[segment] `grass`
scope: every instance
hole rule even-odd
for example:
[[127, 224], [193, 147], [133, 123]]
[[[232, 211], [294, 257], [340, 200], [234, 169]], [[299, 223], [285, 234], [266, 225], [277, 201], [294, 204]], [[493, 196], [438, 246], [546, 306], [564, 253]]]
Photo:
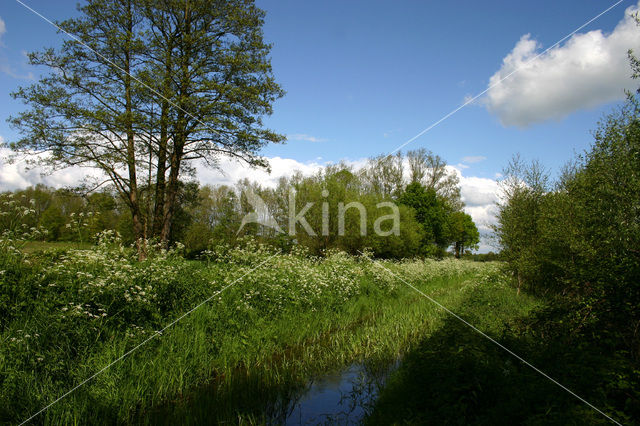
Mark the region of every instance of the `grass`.
[[[446, 313], [364, 257], [356, 258], [339, 253], [328, 253], [324, 259], [311, 258], [304, 253], [275, 254], [271, 249], [248, 242], [246, 248], [215, 252], [209, 262], [186, 261], [176, 253], [159, 253], [141, 265], [113, 240], [87, 250], [32, 251], [23, 259], [5, 251], [2, 258], [3, 296], [8, 303], [1, 338], [6, 344], [0, 349], [1, 421], [21, 421], [115, 360], [218, 289], [235, 282], [232, 287], [37, 417], [36, 423], [135, 423], [158, 424], [215, 422], [260, 423], [277, 417], [282, 409], [314, 376], [358, 362], [385, 364], [418, 350], [420, 344], [449, 324]], [[525, 315], [539, 302], [525, 295], [518, 295], [500, 279], [496, 264], [448, 260], [385, 262], [386, 267], [467, 318], [483, 318], [488, 331], [498, 333], [507, 321]], [[268, 264], [242, 277], [265, 259]]]
[[457, 308], [467, 320], [563, 385], [606, 413], [607, 417], [600, 413], [454, 318], [446, 318], [434, 332], [420, 339], [405, 356], [401, 366], [387, 382], [367, 419], [367, 424], [452, 424], [457, 425], [524, 424], [528, 425], [547, 424], [567, 425], [610, 424], [612, 418], [624, 424], [637, 424], [639, 416], [637, 369], [624, 358], [625, 354], [606, 351], [607, 346], [589, 336], [597, 336], [600, 330], [592, 329], [582, 335], [564, 325], [569, 315], [539, 306], [531, 311], [506, 292], [482, 289], [473, 292], [472, 297], [465, 299]]
[[[185, 421], [195, 424], [211, 419], [211, 415], [222, 415], [215, 420], [241, 419], [266, 420], [263, 416], [272, 416], [279, 413], [265, 413], [265, 408], [286, 400], [295, 390], [303, 388], [310, 377], [357, 362], [387, 364], [402, 356], [418, 341], [438, 329], [443, 320], [443, 312], [421, 296], [406, 288], [401, 288], [392, 296], [381, 294], [375, 291], [360, 297], [342, 311], [327, 313], [318, 319], [318, 314], [292, 315], [270, 325], [249, 332], [247, 348], [240, 358], [232, 361], [229, 365], [243, 365], [242, 369], [225, 370], [221, 375], [222, 379], [214, 382], [181, 401], [158, 411], [160, 415], [147, 418], [151, 423]], [[465, 274], [452, 279], [434, 279], [420, 284], [424, 290], [440, 294], [443, 303], [455, 304], [464, 294], [464, 289], [473, 283], [474, 274]], [[180, 362], [179, 357], [168, 355], [167, 363]], [[239, 353], [230, 348], [222, 353]], [[242, 409], [238, 411], [238, 402], [243, 399]], [[272, 389], [265, 396], [264, 389]], [[224, 413], [222, 407], [228, 407]]]
[[88, 243], [73, 242], [71, 241], [67, 242], [63, 242], [55, 241], [57, 242], [39, 241], [29, 241], [20, 249], [25, 253], [30, 254], [41, 251], [71, 250], [74, 249], [91, 249], [94, 244]]

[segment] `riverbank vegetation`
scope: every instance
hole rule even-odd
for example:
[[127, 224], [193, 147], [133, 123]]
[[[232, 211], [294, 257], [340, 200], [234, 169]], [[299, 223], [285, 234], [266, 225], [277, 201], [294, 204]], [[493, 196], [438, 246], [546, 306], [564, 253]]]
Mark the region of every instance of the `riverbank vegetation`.
[[[135, 249], [122, 246], [112, 233], [105, 232], [93, 248], [22, 252], [15, 241], [4, 239], [1, 249], [2, 303], [1, 419], [8, 422], [22, 421], [152, 336], [156, 337], [44, 412], [37, 422], [52, 423], [122, 421], [146, 421], [161, 412], [163, 417], [188, 413], [180, 408], [207, 405], [207, 413], [221, 419], [262, 418], [269, 406], [304, 386], [312, 375], [359, 360], [394, 360], [412, 346], [412, 342], [437, 328], [443, 313], [377, 265], [366, 253], [356, 258], [339, 251], [328, 251], [322, 259], [299, 247], [286, 253], [248, 239], [237, 248], [219, 247], [204, 261], [188, 261], [177, 251], [156, 250], [143, 262], [137, 261]], [[449, 260], [385, 261], [383, 265], [452, 306], [477, 288], [494, 288], [519, 310], [533, 305], [514, 301], [514, 291], [497, 280], [497, 264]], [[209, 302], [161, 333], [164, 327], [207, 298]], [[209, 298], [228, 285], [224, 292]]]
[[[502, 183], [504, 200], [500, 205], [495, 230], [502, 250], [503, 270], [517, 292], [535, 296], [542, 304], [534, 313], [501, 331], [493, 329], [491, 336], [601, 411], [589, 406], [526, 365], [504, 356], [493, 344], [453, 319], [423, 341], [410, 354], [384, 390], [369, 420], [370, 424], [415, 423], [493, 424], [498, 423], [527, 424], [604, 424], [614, 420], [623, 424], [636, 424], [640, 416], [640, 377], [638, 368], [640, 356], [640, 257], [638, 253], [640, 242], [640, 107], [637, 96], [630, 94], [626, 104], [606, 117], [594, 133], [594, 141], [590, 149], [570, 163], [555, 182], [540, 162], [527, 163], [516, 157], [506, 169]], [[490, 327], [490, 311], [471, 319], [470, 323], [480, 328]]]

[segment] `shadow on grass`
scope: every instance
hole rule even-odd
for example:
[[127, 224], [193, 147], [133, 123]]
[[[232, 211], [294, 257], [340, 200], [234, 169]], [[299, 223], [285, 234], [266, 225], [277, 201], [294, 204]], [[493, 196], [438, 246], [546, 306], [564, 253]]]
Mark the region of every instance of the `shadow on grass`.
[[[609, 424], [608, 419], [456, 319], [450, 317], [442, 327], [418, 345], [416, 349], [406, 356], [401, 367], [389, 380], [368, 419], [366, 424], [560, 424]], [[535, 329], [541, 330], [538, 315], [519, 320], [514, 327], [504, 325], [500, 332], [488, 334], [538, 368], [618, 421], [626, 424], [639, 422], [637, 370], [627, 361], [580, 336], [565, 334], [561, 330], [546, 337], [532, 332], [531, 326], [536, 320]], [[553, 326], [553, 314], [545, 312], [544, 324]], [[482, 323], [482, 318], [467, 318], [473, 324]], [[627, 377], [635, 377], [635, 383], [628, 382]]]

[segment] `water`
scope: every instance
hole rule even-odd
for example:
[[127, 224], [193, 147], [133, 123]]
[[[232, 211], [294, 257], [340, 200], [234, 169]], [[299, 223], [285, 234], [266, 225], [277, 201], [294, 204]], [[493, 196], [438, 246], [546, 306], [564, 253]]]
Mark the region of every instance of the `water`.
[[[236, 415], [240, 415], [244, 418], [257, 418], [259, 423], [278, 425], [313, 425], [332, 424], [347, 425], [360, 424], [373, 407], [381, 389], [390, 373], [396, 370], [400, 363], [400, 360], [389, 363], [355, 363], [342, 370], [325, 373], [301, 386], [280, 390], [279, 397], [272, 399], [274, 391], [265, 389], [263, 394], [254, 387], [260, 383], [252, 382], [247, 388], [248, 393], [241, 396], [235, 392], [243, 392], [243, 385], [240, 381], [233, 382], [241, 388], [220, 396], [212, 385], [208, 385], [181, 404], [167, 404], [144, 414], [144, 424], [209, 424], [222, 421], [230, 424], [237, 423]], [[229, 417], [227, 412], [220, 409], [228, 404], [230, 409], [237, 412]], [[252, 414], [248, 417], [244, 417], [248, 413]], [[265, 396], [265, 401], [260, 396]]]
[[336, 424], [346, 425], [359, 424], [372, 407], [386, 378], [398, 366], [398, 362], [383, 368], [372, 368], [360, 363], [353, 364], [341, 371], [327, 374], [309, 383], [306, 389], [289, 403], [283, 418], [274, 419], [274, 423], [289, 425], [303, 425]]

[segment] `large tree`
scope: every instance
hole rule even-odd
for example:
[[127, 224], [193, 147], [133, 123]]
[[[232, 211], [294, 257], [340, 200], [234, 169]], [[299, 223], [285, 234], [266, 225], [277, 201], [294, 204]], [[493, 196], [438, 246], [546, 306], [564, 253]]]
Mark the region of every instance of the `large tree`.
[[146, 14], [151, 26], [150, 60], [152, 69], [158, 71], [151, 74], [160, 76], [158, 91], [164, 95], [162, 99], [156, 99], [159, 104], [161, 137], [158, 153], [158, 181], [156, 198], [164, 200], [161, 212], [155, 212], [162, 215], [161, 239], [166, 242], [169, 238], [180, 176], [185, 162], [199, 160], [211, 166], [216, 166], [221, 155], [232, 156], [254, 166], [267, 166], [266, 160], [256, 154], [266, 143], [283, 141], [284, 137], [262, 127], [261, 116], [272, 113], [272, 103], [284, 93], [272, 76], [268, 54], [271, 47], [263, 41], [262, 30], [264, 12], [247, 0], [218, 1], [202, 0], [163, 0], [146, 2]]
[[[140, 14], [132, 0], [93, 1], [80, 8], [82, 17], [65, 21], [58, 24], [63, 31], [74, 35], [75, 39], [65, 41], [59, 50], [49, 49], [29, 55], [30, 64], [44, 66], [51, 71], [32, 86], [19, 89], [13, 96], [24, 101], [31, 108], [15, 117], [10, 118], [10, 122], [22, 132], [23, 137], [10, 145], [14, 150], [25, 153], [47, 154], [40, 158], [53, 168], [76, 166], [98, 168], [123, 198], [131, 211], [133, 231], [140, 242], [144, 235], [139, 200], [138, 177], [138, 157], [140, 149], [136, 141], [150, 130], [139, 126], [138, 112], [140, 97], [134, 85], [135, 77], [141, 65], [140, 53], [144, 46], [138, 35], [141, 25]], [[144, 258], [144, 249], [139, 245], [139, 252]]]
[[[57, 50], [51, 49], [30, 55], [32, 64], [47, 66], [51, 72], [32, 85], [13, 94], [31, 108], [10, 120], [25, 136], [10, 146], [21, 153], [46, 153], [45, 161], [56, 167], [85, 166], [99, 168], [125, 201], [131, 211], [133, 232], [138, 242], [140, 257], [144, 258], [144, 239], [149, 233], [158, 235], [166, 245], [169, 241], [182, 177], [192, 168], [189, 163], [195, 160], [216, 168], [221, 156], [230, 156], [254, 166], [267, 167], [267, 163], [258, 153], [268, 142], [281, 142], [285, 137], [263, 128], [261, 117], [272, 112], [272, 103], [284, 93], [273, 77], [268, 56], [270, 46], [263, 41], [262, 32], [264, 13], [248, 0], [213, 1], [207, 0], [91, 0], [80, 8], [80, 17], [59, 23], [60, 27], [75, 37]], [[147, 209], [141, 208], [141, 185], [147, 186]]]

